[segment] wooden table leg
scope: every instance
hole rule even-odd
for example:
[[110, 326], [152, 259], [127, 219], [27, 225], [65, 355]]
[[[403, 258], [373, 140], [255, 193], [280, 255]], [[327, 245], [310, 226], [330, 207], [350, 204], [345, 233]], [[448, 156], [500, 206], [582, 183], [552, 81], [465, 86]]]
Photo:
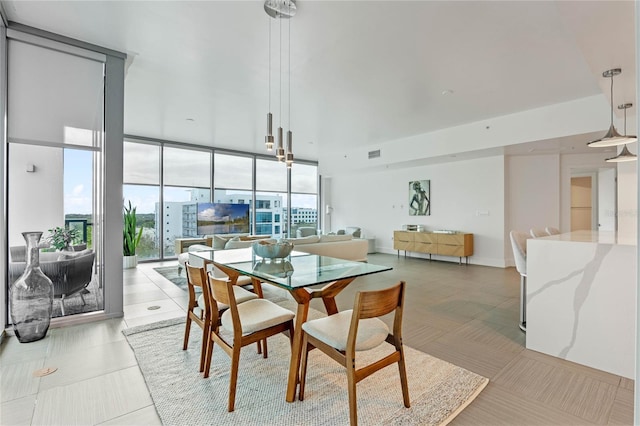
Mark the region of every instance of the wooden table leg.
[[299, 381], [299, 372], [302, 348], [302, 340], [303, 335], [301, 326], [307, 320], [309, 305], [308, 292], [306, 297], [296, 297], [296, 293], [292, 292], [298, 303], [294, 327], [293, 341], [291, 350], [292, 352], [291, 357], [286, 396], [286, 402], [294, 402], [297, 390], [297, 386]]

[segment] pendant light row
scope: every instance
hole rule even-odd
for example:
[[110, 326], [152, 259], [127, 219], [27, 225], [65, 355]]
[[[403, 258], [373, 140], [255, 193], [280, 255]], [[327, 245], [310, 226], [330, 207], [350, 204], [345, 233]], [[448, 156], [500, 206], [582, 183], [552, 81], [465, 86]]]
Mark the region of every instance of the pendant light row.
[[627, 135], [626, 130], [626, 110], [634, 105], [631, 103], [619, 104], [618, 109], [624, 109], [624, 135], [621, 135], [616, 129], [613, 123], [613, 107], [614, 103], [613, 96], [613, 77], [622, 73], [621, 68], [615, 68], [603, 72], [603, 77], [611, 79], [610, 88], [611, 114], [611, 121], [609, 130], [602, 138], [588, 143], [588, 147], [608, 147], [624, 145], [622, 150], [616, 157], [608, 158], [604, 161], [611, 162], [618, 162], [637, 161], [637, 156], [628, 151], [627, 144], [637, 141], [637, 136], [631, 135]]
[[[275, 139], [273, 133], [273, 116], [271, 112], [271, 18], [278, 19], [291, 19], [295, 14], [295, 3], [291, 0], [286, 1], [279, 5], [280, 9], [275, 10], [273, 4], [273, 0], [267, 0], [265, 3], [265, 10], [270, 17], [269, 20], [269, 111], [267, 114], [267, 134], [265, 137], [265, 144], [267, 151], [273, 151]], [[286, 163], [287, 168], [291, 168], [294, 161], [294, 157], [292, 149], [293, 136], [291, 130], [288, 130], [286, 136], [286, 152], [283, 138], [282, 117], [282, 20], [280, 22], [280, 70], [279, 68], [280, 86], [279, 100], [280, 104], [280, 125], [277, 130], [277, 145], [275, 149], [275, 155], [278, 161]], [[288, 72], [288, 90], [289, 100], [288, 105], [289, 111], [288, 116], [289, 126], [291, 129], [291, 30], [289, 21], [288, 41], [289, 45]]]

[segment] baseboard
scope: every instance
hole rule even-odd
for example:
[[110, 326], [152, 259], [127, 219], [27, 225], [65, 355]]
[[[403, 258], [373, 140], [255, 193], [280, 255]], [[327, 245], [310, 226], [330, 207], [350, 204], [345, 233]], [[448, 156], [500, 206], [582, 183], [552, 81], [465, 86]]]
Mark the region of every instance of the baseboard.
[[102, 311], [97, 311], [99, 312], [94, 312], [74, 315], [63, 317], [53, 318], [51, 322], [50, 328], [58, 328], [89, 323], [93, 322], [106, 320], [123, 317], [123, 312], [116, 313], [112, 313], [108, 314]]
[[[469, 265], [477, 265], [504, 268], [511, 266], [506, 263], [505, 259], [495, 258], [488, 258], [474, 255], [469, 257]], [[431, 260], [443, 261], [453, 263], [459, 263], [459, 257], [432, 255]], [[416, 252], [407, 252], [406, 257], [410, 258], [423, 259], [429, 260], [430, 258], [428, 254]], [[397, 255], [399, 251], [391, 249], [377, 247], [377, 253], [390, 254]], [[404, 256], [404, 251], [400, 251], [400, 256]], [[465, 264], [465, 258], [462, 259], [462, 264]]]

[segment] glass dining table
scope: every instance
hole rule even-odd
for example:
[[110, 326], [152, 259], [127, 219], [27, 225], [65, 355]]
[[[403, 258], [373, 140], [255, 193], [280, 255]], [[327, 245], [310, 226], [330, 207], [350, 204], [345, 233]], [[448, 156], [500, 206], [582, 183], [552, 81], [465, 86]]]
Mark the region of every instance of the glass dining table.
[[284, 259], [264, 259], [256, 255], [250, 247], [241, 249], [211, 250], [190, 252], [190, 256], [195, 256], [206, 264], [212, 264], [228, 276], [232, 283], [236, 282], [239, 276], [244, 275], [251, 278], [256, 293], [263, 298], [261, 283], [265, 282], [287, 290], [297, 303], [291, 359], [287, 385], [286, 398], [287, 402], [294, 402], [299, 380], [299, 373], [302, 345], [302, 331], [301, 326], [307, 319], [311, 299], [321, 298], [329, 316], [338, 312], [335, 297], [345, 288], [358, 277], [391, 270], [391, 267], [352, 261], [294, 251]]

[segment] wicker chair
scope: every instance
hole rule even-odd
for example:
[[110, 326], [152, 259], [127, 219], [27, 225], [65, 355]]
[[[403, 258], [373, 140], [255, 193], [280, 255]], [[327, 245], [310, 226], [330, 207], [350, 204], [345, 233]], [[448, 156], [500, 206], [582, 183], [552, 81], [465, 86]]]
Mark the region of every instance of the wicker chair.
[[[93, 266], [95, 258], [95, 253], [92, 249], [79, 252], [44, 252], [40, 253], [40, 267], [44, 274], [52, 280], [54, 291], [54, 298], [59, 299], [61, 308], [62, 315], [65, 315], [64, 300], [72, 296], [77, 294], [81, 297], [83, 304], [85, 303], [83, 295], [81, 291], [85, 289], [93, 279]], [[24, 259], [20, 259], [18, 254], [20, 250], [13, 250], [9, 249], [12, 256], [9, 266], [9, 275], [10, 283], [12, 283], [22, 275], [26, 266]], [[12, 257], [15, 252], [16, 258]]]

